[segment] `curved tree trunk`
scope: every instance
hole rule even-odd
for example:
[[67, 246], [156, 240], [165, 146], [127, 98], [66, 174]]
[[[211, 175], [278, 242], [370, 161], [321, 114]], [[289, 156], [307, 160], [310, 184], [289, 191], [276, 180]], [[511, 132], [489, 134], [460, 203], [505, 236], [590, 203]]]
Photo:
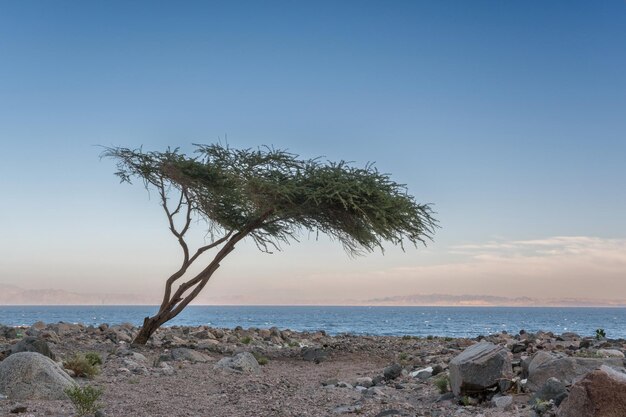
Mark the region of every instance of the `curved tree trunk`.
[[131, 344], [141, 345], [145, 345], [154, 332], [159, 328], [162, 323], [158, 323], [156, 317], [146, 317], [142, 326], [139, 332]]

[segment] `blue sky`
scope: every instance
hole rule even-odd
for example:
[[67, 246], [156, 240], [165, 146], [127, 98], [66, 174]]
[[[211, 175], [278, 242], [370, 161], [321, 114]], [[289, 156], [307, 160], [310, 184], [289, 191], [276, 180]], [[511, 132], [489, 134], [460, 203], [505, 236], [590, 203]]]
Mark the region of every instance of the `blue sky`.
[[[316, 274], [338, 274], [475, 263], [459, 246], [542, 240], [563, 236], [599, 239], [612, 248], [626, 239], [625, 157], [626, 153], [626, 2], [573, 1], [257, 2], [0, 2], [0, 226], [3, 231], [0, 241], [0, 281], [21, 286], [88, 290], [139, 291], [177, 263], [177, 255], [158, 207], [141, 188], [117, 185], [112, 161], [100, 161], [98, 144], [156, 149], [225, 140], [234, 148], [270, 144], [308, 157], [321, 155], [362, 164], [370, 161], [402, 183], [421, 201], [434, 203], [442, 228], [428, 249], [350, 260], [332, 242], [309, 242], [268, 258], [247, 247], [223, 276], [234, 275], [232, 294], [259, 283], [280, 292], [295, 273], [323, 282]], [[440, 292], [453, 292], [461, 280], [480, 284], [487, 274], [440, 279]], [[415, 275], [409, 291], [435, 291]], [[621, 262], [612, 273], [624, 272]], [[566, 274], [555, 269], [550, 276]]]

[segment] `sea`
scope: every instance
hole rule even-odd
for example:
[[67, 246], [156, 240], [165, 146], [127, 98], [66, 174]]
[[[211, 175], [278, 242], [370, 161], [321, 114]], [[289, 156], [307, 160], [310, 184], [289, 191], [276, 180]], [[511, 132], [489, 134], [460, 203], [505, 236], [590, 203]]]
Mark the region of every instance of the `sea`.
[[[626, 339], [626, 308], [496, 307], [380, 307], [330, 306], [189, 306], [178, 316], [165, 325], [172, 326], [192, 326], [205, 325], [221, 328], [266, 328], [275, 327], [300, 331], [312, 331], [323, 330], [330, 334], [414, 336], [473, 337], [501, 332], [516, 333], [522, 330], [530, 332], [549, 331], [556, 333], [575, 332], [582, 336], [594, 336], [597, 329], [603, 329], [609, 339]], [[62, 322], [90, 325], [130, 323], [140, 326], [144, 317], [155, 314], [157, 306], [0, 306], [0, 324], [11, 326], [28, 326], [38, 321], [49, 323]]]

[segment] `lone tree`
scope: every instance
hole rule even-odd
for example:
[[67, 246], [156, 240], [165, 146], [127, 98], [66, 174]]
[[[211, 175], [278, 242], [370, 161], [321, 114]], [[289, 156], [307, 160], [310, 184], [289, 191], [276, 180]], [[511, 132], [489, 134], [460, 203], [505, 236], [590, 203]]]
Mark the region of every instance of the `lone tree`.
[[[155, 316], [147, 317], [133, 343], [144, 344], [159, 327], [176, 316], [201, 292], [226, 256], [245, 238], [252, 240], [260, 250], [267, 252], [293, 240], [303, 231], [322, 232], [339, 241], [349, 255], [358, 255], [381, 248], [384, 241], [403, 246], [406, 241], [416, 246], [431, 238], [437, 223], [428, 204], [417, 204], [404, 186], [393, 181], [370, 164], [361, 169], [344, 162], [323, 162], [318, 159], [304, 160], [289, 152], [267, 148], [237, 150], [224, 145], [196, 145], [195, 156], [186, 156], [177, 149], [160, 152], [147, 152], [117, 147], [105, 149], [102, 156], [116, 159], [120, 181], [130, 183], [133, 178], [141, 179], [148, 190], [156, 189], [167, 218], [170, 230], [182, 248], [183, 256], [182, 264], [166, 281], [161, 305]], [[203, 219], [210, 242], [192, 251], [185, 239], [193, 219]], [[188, 269], [210, 251], [214, 252], [211, 258], [203, 260], [201, 271], [193, 276], [185, 276]]]

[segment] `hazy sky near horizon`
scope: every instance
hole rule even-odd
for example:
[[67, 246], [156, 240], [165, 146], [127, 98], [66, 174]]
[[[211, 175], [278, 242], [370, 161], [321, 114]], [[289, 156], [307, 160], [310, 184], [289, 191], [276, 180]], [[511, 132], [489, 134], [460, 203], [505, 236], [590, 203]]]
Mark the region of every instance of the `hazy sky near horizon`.
[[99, 159], [100, 145], [162, 150], [171, 145], [191, 152], [193, 143], [228, 142], [233, 148], [272, 145], [309, 157], [350, 160], [359, 166], [371, 161], [406, 186], [418, 201], [433, 203], [442, 227], [428, 247], [350, 259], [336, 242], [307, 239], [272, 255], [258, 253], [252, 244], [241, 245], [222, 265], [200, 300], [258, 303], [339, 303], [387, 296], [431, 293], [626, 299], [626, 3], [622, 1], [503, 1], [181, 2], [0, 1], [0, 284], [84, 292], [155, 294], [156, 302], [164, 278], [179, 265], [180, 253], [157, 202], [139, 185], [119, 185], [113, 161]]

